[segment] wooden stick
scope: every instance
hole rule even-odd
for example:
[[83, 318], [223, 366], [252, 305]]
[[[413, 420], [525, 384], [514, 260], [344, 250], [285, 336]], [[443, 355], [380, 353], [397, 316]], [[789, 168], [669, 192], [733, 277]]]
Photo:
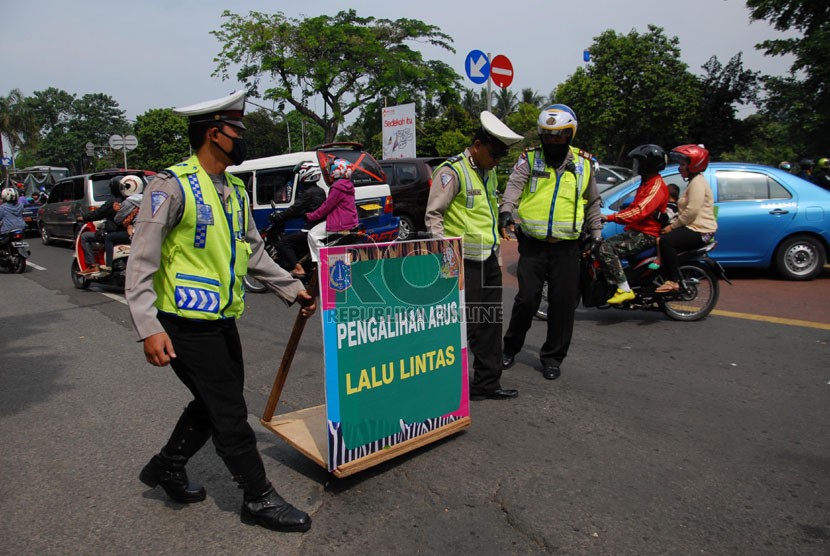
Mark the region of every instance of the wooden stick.
[[[273, 383], [272, 389], [261, 419], [261, 423], [269, 423], [272, 419], [287, 378], [298, 345], [308, 318], [303, 316], [301, 312], [301, 307], [298, 313], [281, 362]], [[306, 290], [319, 305], [317, 286], [318, 286], [317, 272], [316, 268], [310, 279]], [[320, 308], [318, 305], [318, 312]]]

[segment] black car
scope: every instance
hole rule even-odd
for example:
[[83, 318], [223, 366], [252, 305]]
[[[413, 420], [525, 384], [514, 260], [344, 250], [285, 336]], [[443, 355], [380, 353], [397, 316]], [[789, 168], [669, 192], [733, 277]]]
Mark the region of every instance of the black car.
[[445, 157], [418, 157], [380, 160], [380, 164], [385, 173], [390, 187], [394, 205], [394, 215], [400, 218], [400, 226], [398, 239], [405, 240], [416, 232], [425, 230], [425, 211], [432, 181], [432, 174], [435, 168], [447, 159]]

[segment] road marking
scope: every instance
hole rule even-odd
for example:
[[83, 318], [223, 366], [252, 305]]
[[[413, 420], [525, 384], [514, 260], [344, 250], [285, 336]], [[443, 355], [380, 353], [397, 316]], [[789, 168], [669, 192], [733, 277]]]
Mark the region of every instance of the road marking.
[[766, 316], [727, 311], [717, 310], [713, 310], [712, 314], [721, 316], [774, 323], [795, 326], [815, 328], [825, 330], [830, 330], [830, 324], [820, 323], [809, 321], [800, 320]]
[[122, 296], [115, 294], [105, 292], [101, 292], [101, 295], [105, 296], [111, 299], [119, 302], [126, 305], [127, 304], [126, 299]]
[[27, 261], [27, 266], [34, 268], [34, 269], [44, 271], [42, 270], [47, 270], [46, 268], [38, 265], [34, 263]]

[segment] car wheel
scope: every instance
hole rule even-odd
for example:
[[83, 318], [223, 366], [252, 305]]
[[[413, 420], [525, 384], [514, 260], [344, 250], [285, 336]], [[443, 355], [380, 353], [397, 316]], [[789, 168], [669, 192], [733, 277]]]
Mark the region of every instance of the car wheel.
[[415, 232], [415, 226], [413, 220], [407, 215], [399, 215], [400, 222], [399, 223], [399, 229], [398, 240], [403, 241], [411, 238]]
[[53, 241], [44, 224], [40, 224], [39, 228], [40, 230], [40, 234], [42, 241], [44, 245], [52, 245]]
[[821, 273], [826, 262], [827, 255], [823, 246], [818, 240], [808, 236], [794, 236], [781, 243], [776, 252], [775, 260], [776, 270], [784, 279], [801, 281], [810, 280], [816, 277]]

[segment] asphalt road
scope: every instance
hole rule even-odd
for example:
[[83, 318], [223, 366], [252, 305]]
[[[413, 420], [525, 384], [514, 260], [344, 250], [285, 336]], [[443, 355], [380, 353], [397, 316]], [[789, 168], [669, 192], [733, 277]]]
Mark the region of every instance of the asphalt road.
[[[295, 312], [270, 295], [248, 295], [248, 310], [239, 325], [246, 352], [248, 410], [271, 479], [286, 498], [313, 515], [314, 525], [307, 534], [279, 534], [239, 523], [240, 493], [209, 444], [192, 460], [187, 470], [209, 490], [206, 502], [188, 506], [167, 502], [160, 489], [148, 489], [136, 479], [140, 469], [165, 440], [188, 396], [170, 371], [146, 365], [118, 291], [74, 290], [69, 277], [70, 249], [46, 246], [31, 238], [34, 264], [24, 275], [0, 275], [0, 470], [0, 554], [279, 554], [283, 555], [376, 554], [571, 554], [634, 555], [669, 554], [824, 555], [830, 553], [830, 365], [830, 326], [825, 322], [756, 311], [765, 304], [803, 304], [795, 284], [767, 279], [755, 303], [722, 300], [740, 305], [696, 323], [678, 323], [656, 313], [579, 310], [573, 344], [559, 381], [545, 381], [536, 366], [545, 323], [535, 323], [516, 365], [504, 374], [503, 385], [520, 389], [518, 400], [473, 402], [471, 427], [460, 434], [339, 481], [258, 424]], [[277, 411], [285, 412], [323, 403], [321, 326], [309, 323]], [[828, 316], [827, 273], [802, 291], [823, 285], [824, 295], [806, 303]], [[748, 289], [758, 278], [748, 273], [735, 286]], [[515, 288], [505, 289], [505, 309], [509, 311]]]

